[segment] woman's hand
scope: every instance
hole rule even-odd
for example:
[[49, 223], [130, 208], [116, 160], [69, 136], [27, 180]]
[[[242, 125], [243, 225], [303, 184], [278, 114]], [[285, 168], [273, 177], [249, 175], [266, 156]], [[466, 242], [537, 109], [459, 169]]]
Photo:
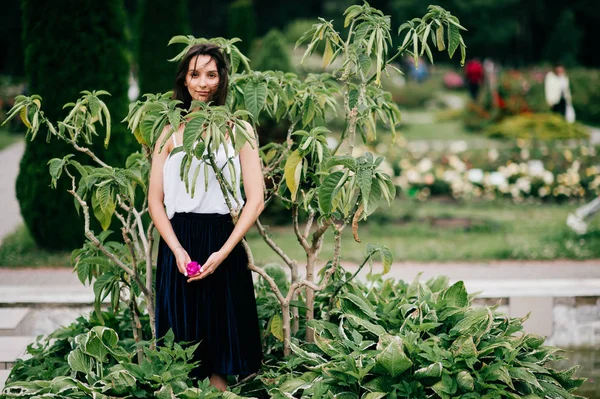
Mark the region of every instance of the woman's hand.
[[192, 277], [188, 278], [188, 282], [192, 282], [198, 280], [200, 280], [208, 276], [213, 273], [220, 264], [227, 258], [227, 253], [220, 251], [218, 251], [211, 254], [210, 256], [202, 266], [200, 273]]
[[187, 276], [187, 264], [191, 262], [191, 259], [186, 250], [181, 246], [180, 246], [175, 249], [174, 254], [176, 258], [176, 262], [178, 270], [185, 276]]

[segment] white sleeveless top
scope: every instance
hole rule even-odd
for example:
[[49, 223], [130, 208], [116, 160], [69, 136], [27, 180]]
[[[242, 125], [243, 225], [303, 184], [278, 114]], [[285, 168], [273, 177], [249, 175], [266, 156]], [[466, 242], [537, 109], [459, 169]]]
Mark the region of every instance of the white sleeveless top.
[[[163, 165], [163, 179], [164, 201], [168, 218], [171, 219], [175, 213], [206, 213], [229, 214], [230, 212], [213, 168], [208, 163], [208, 181], [207, 190], [205, 190], [205, 176], [204, 172], [205, 162], [194, 157], [188, 175], [190, 191], [196, 168], [201, 168], [197, 176], [194, 196], [187, 192], [185, 184], [180, 175], [181, 164], [185, 153], [181, 151], [175, 154], [170, 154]], [[222, 143], [216, 154], [215, 160], [224, 177], [236, 193], [237, 201], [229, 192], [228, 195], [233, 208], [239, 211], [244, 204], [240, 188], [241, 172], [239, 155], [235, 155], [234, 148], [229, 140], [224, 144]], [[232, 177], [227, 162], [228, 157], [225, 151], [224, 145], [229, 147], [227, 152], [233, 163], [237, 181], [232, 182]], [[173, 135], [174, 148], [178, 148], [174, 133]], [[207, 147], [204, 154], [208, 151]]]

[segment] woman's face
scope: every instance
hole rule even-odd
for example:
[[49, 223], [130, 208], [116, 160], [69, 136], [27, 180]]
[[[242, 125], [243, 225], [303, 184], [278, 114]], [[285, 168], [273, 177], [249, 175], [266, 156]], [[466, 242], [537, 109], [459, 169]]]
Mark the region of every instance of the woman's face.
[[210, 101], [217, 89], [219, 84], [219, 76], [216, 63], [209, 55], [199, 55], [192, 58], [189, 63], [188, 70], [186, 75], [185, 84], [192, 99], [206, 102]]

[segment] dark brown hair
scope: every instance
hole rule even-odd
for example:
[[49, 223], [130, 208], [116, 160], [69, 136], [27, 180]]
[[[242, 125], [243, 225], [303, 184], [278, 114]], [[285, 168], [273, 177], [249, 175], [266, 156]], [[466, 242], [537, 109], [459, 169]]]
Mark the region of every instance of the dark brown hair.
[[181, 101], [180, 107], [187, 110], [191, 106], [192, 98], [185, 85], [186, 77], [188, 71], [190, 60], [196, 56], [201, 55], [208, 55], [216, 62], [219, 78], [219, 83], [217, 88], [211, 99], [212, 103], [216, 105], [224, 105], [226, 101], [228, 90], [228, 77], [229, 65], [219, 46], [209, 43], [193, 45], [180, 63], [177, 71], [173, 93], [173, 98]]

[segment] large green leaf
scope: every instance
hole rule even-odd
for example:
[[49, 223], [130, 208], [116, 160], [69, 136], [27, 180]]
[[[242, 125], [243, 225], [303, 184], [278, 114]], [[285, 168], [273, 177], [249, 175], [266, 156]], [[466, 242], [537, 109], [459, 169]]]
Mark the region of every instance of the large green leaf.
[[360, 189], [364, 207], [365, 212], [369, 212], [370, 203], [369, 199], [370, 199], [371, 188], [374, 182], [373, 179], [373, 169], [367, 169], [359, 170], [357, 174], [357, 179], [358, 185]]
[[382, 347], [382, 352], [377, 355], [376, 359], [377, 363], [390, 373], [393, 378], [402, 373], [412, 365], [412, 361], [408, 358], [404, 352], [401, 338], [397, 336], [391, 336], [387, 335], [382, 337], [377, 347]]
[[468, 391], [473, 391], [474, 389], [474, 380], [473, 378], [468, 371], [462, 370], [464, 371], [459, 372], [456, 378], [458, 386], [462, 388], [463, 390]]
[[107, 194], [104, 189], [100, 195], [103, 195], [104, 203], [104, 207], [102, 206], [102, 202], [98, 195], [98, 191], [92, 195], [92, 207], [94, 215], [101, 225], [102, 229], [106, 231], [110, 225], [116, 206], [115, 202], [112, 200], [112, 196]]
[[245, 86], [244, 91], [244, 97], [246, 109], [252, 114], [255, 120], [257, 120], [260, 113], [264, 107], [266, 103], [267, 95], [267, 82], [258, 82], [254, 80], [250, 80]]
[[330, 214], [333, 210], [333, 201], [336, 195], [339, 190], [338, 185], [344, 174], [342, 171], [336, 171], [336, 172], [329, 174], [324, 180], [319, 189], [318, 195], [319, 197], [319, 203], [320, 207], [324, 214]]
[[468, 299], [468, 295], [463, 282], [462, 281], [458, 281], [450, 287], [443, 293], [442, 298], [443, 303], [445, 306], [458, 307], [466, 307], [469, 303]]
[[441, 362], [437, 362], [424, 367], [423, 367], [415, 371], [414, 378], [429, 378], [431, 377], [440, 378], [442, 374], [443, 367]]
[[92, 361], [90, 357], [85, 354], [78, 348], [76, 348], [69, 353], [67, 360], [70, 368], [74, 371], [83, 373], [87, 375], [92, 371]]
[[379, 319], [372, 305], [362, 298], [357, 295], [347, 292], [341, 295], [339, 299], [348, 300], [356, 305], [364, 314], [373, 319]]
[[448, 24], [448, 53], [450, 58], [452, 58], [454, 53], [458, 47], [460, 43], [460, 35], [459, 28], [452, 24]]

